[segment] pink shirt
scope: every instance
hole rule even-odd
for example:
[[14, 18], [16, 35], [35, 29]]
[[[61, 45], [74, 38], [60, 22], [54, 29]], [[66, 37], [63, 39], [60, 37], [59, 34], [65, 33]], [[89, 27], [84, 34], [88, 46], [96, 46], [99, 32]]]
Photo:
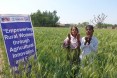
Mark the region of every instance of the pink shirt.
[[[79, 46], [77, 40], [77, 38], [76, 38], [71, 35], [70, 34], [71, 39], [70, 43], [70, 47], [71, 49], [75, 49]], [[69, 40], [68, 36], [64, 41], [63, 47], [68, 47], [69, 46], [67, 42]]]

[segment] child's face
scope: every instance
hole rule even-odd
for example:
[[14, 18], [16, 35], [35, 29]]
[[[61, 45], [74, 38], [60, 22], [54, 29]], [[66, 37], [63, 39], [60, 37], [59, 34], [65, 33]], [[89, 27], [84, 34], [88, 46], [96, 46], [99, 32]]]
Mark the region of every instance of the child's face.
[[76, 28], [74, 26], [71, 30], [71, 34], [74, 36], [76, 36], [78, 32]]
[[89, 26], [88, 28], [87, 26], [86, 31], [87, 36], [92, 36], [93, 32], [93, 31]]

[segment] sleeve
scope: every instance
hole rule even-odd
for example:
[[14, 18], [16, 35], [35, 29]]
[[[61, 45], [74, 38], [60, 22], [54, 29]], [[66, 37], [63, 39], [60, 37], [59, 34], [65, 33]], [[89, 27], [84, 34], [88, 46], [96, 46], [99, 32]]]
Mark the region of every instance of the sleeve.
[[89, 47], [90, 47], [92, 51], [97, 51], [98, 45], [98, 41], [96, 37], [94, 40], [94, 42], [90, 43]]
[[68, 47], [68, 42], [67, 44], [68, 38], [68, 37], [64, 40], [63, 45], [64, 48]]

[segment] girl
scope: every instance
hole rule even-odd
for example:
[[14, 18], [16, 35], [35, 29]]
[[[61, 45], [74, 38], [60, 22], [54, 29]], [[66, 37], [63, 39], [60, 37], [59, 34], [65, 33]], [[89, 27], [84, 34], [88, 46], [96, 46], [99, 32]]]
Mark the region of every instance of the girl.
[[74, 64], [75, 63], [76, 64], [77, 62], [77, 65], [80, 60], [79, 58], [80, 52], [80, 46], [81, 44], [80, 39], [80, 35], [77, 27], [76, 26], [72, 26], [71, 29], [70, 34], [68, 34], [67, 38], [64, 40], [63, 47], [68, 49], [68, 55], [67, 56], [71, 63]]
[[[67, 55], [68, 60], [70, 61], [70, 65], [71, 69], [72, 69], [72, 65], [76, 65], [78, 67], [73, 70], [72, 71], [73, 75], [73, 78], [75, 78], [77, 75], [79, 71], [79, 66], [78, 66], [80, 63], [80, 57], [79, 59], [80, 51], [80, 46], [81, 44], [80, 39], [80, 35], [77, 27], [76, 26], [72, 26], [71, 29], [70, 34], [68, 34], [67, 38], [64, 40], [63, 47], [67, 49], [68, 50]], [[72, 77], [72, 76], [71, 75], [71, 77]]]

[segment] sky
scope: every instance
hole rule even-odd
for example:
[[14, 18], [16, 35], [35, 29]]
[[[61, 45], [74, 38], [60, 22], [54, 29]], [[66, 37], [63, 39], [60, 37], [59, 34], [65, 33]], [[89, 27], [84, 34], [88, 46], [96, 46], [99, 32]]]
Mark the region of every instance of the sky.
[[92, 21], [94, 17], [94, 15], [97, 16], [100, 14], [104, 13], [107, 17], [104, 22], [105, 23], [113, 24], [117, 24], [117, 0], [0, 0], [0, 14], [29, 14], [37, 12], [37, 10], [40, 10], [41, 12], [46, 11], [54, 12], [52, 11], [56, 10], [57, 12], [57, 16], [59, 16], [60, 17], [59, 22], [63, 24], [69, 23], [73, 23], [78, 24], [78, 23], [87, 22], [91, 23], [91, 19]]

